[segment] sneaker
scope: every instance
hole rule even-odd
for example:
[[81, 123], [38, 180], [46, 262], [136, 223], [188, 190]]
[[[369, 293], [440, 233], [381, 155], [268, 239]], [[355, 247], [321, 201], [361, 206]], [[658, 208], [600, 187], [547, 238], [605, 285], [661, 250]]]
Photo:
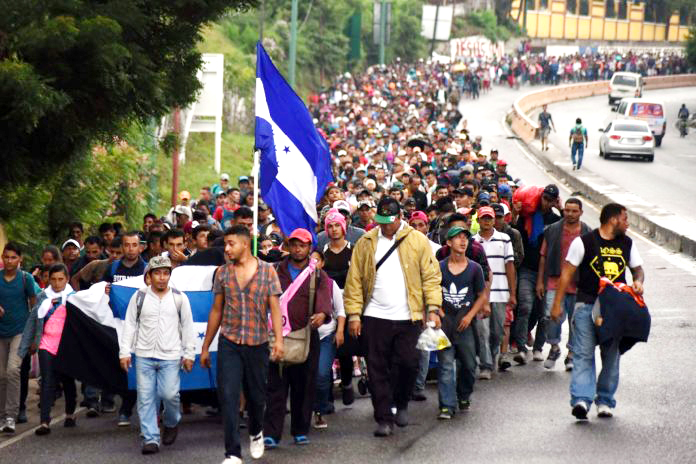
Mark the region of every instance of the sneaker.
[[42, 436], [50, 434], [51, 430], [48, 424], [42, 424], [35, 430], [35, 434], [38, 436]]
[[87, 410], [86, 417], [91, 418], [95, 418], [99, 416], [99, 413], [96, 407], [92, 406], [90, 406]]
[[278, 446], [278, 441], [271, 437], [264, 437], [263, 441], [264, 447], [264, 449], [268, 450], [277, 448]]
[[544, 368], [549, 369], [549, 370], [554, 368], [556, 362], [559, 358], [561, 353], [560, 348], [556, 347], [552, 347], [545, 362], [544, 363]]
[[310, 441], [306, 435], [298, 435], [293, 437], [294, 443], [294, 444], [300, 446], [307, 445], [311, 442]]
[[5, 425], [2, 429], [3, 432], [8, 433], [15, 433], [16, 429], [16, 426], [15, 419], [11, 418], [12, 417], [7, 417], [5, 421]]
[[72, 428], [76, 427], [76, 419], [73, 417], [66, 417], [64, 421], [64, 427], [67, 428]]
[[409, 418], [407, 409], [399, 409], [396, 414], [394, 418], [394, 421], [397, 426], [402, 427], [406, 427], [409, 423]]
[[575, 164], [573, 164], [572, 169], [574, 171], [577, 169]]
[[374, 436], [377, 437], [387, 437], [393, 434], [393, 428], [391, 424], [385, 423], [380, 423], [377, 428], [374, 432]]
[[20, 409], [18, 414], [17, 416], [16, 423], [18, 424], [22, 424], [27, 422], [28, 421], [25, 409]]
[[411, 400], [420, 402], [425, 400], [426, 402], [427, 398], [423, 390], [414, 390], [413, 394], [412, 392]]
[[222, 464], [242, 464], [243, 460], [242, 462], [241, 458], [234, 456], [228, 456], [230, 457], [226, 457]]
[[469, 400], [459, 400], [458, 403], [459, 409], [463, 411], [464, 410], [469, 410], [471, 406], [471, 401]]
[[162, 444], [168, 446], [173, 444], [176, 440], [178, 433], [178, 428], [177, 426], [169, 428], [165, 426], [163, 430], [162, 437]]
[[492, 376], [492, 374], [491, 370], [487, 369], [481, 369], [480, 373], [478, 378], [481, 380], [491, 380]]
[[501, 355], [498, 362], [498, 367], [499, 371], [505, 371], [511, 367], [511, 363], [507, 354], [506, 352], [505, 354], [501, 354]]
[[260, 459], [263, 455], [265, 450], [263, 433], [262, 432], [254, 437], [250, 437], [250, 454], [253, 459]]
[[127, 427], [131, 425], [130, 417], [127, 416], [123, 414], [120, 414], [118, 418], [117, 425], [119, 427]]
[[526, 351], [519, 351], [514, 355], [513, 360], [519, 365], [526, 365], [527, 363], [527, 358], [528, 356]]
[[587, 420], [587, 414], [590, 407], [584, 401], [580, 401], [574, 405], [572, 411], [572, 415], [576, 417], [577, 420]]
[[608, 405], [602, 404], [598, 404], [597, 407], [597, 414], [599, 418], [612, 418], [613, 416], [613, 408], [609, 407]]
[[142, 454], [145, 455], [155, 454], [159, 452], [159, 448], [158, 444], [154, 443], [147, 443], [143, 445], [142, 450]]
[[102, 413], [111, 413], [116, 412], [116, 409], [115, 404], [111, 403], [102, 403], [101, 405], [101, 409]]
[[565, 369], [567, 371], [572, 371], [574, 367], [574, 365], [573, 360], [571, 356], [567, 356], [564, 361]]
[[316, 429], [324, 429], [328, 428], [328, 425], [326, 421], [325, 421], [320, 413], [315, 413], [313, 427]]
[[531, 333], [532, 332], [528, 332], [528, 336], [527, 338], [526, 345], [530, 348], [532, 348], [534, 345], [534, 340], [535, 340]]
[[542, 351], [538, 350], [534, 350], [533, 353], [533, 361], [538, 362], [544, 361], [543, 355]]
[[438, 420], [448, 420], [452, 419], [452, 412], [447, 408], [441, 408], [438, 416], [437, 417]]
[[353, 404], [354, 400], [354, 392], [352, 384], [350, 386], [346, 387], [347, 386], [342, 386], [342, 401], [344, 405], [348, 406]]

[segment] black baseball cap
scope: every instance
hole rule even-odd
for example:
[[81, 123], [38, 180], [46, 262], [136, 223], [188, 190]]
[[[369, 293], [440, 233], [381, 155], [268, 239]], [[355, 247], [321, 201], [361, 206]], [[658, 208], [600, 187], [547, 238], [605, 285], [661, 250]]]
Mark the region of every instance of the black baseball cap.
[[560, 193], [558, 187], [554, 184], [548, 184], [544, 189], [543, 194], [548, 196], [553, 199], [557, 199], [559, 197]]
[[494, 203], [490, 205], [493, 210], [494, 210], [496, 217], [503, 217], [504, 215], [504, 210], [502, 205], [498, 203]]
[[399, 202], [391, 196], [383, 196], [380, 200], [377, 206], [377, 212], [375, 216], [375, 221], [379, 224], [390, 224], [395, 222], [399, 216], [401, 209]]

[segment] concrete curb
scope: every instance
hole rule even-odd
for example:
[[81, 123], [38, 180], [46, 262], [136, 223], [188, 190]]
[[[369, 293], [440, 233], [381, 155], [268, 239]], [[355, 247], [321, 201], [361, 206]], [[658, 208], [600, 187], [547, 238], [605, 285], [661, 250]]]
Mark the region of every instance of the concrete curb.
[[626, 206], [629, 214], [629, 222], [632, 227], [651, 239], [672, 250], [683, 253], [691, 257], [696, 257], [696, 229], [692, 228], [690, 233], [679, 230], [678, 224], [683, 228], [683, 219], [673, 214], [650, 205], [646, 205], [643, 199], [612, 184], [606, 179], [590, 171], [584, 169], [580, 171], [572, 171], [569, 158], [562, 152], [552, 145], [548, 151], [542, 152], [533, 141], [527, 142], [520, 138], [520, 142], [524, 144], [528, 150], [546, 169], [576, 192], [593, 202], [600, 205], [612, 202], [617, 202]]

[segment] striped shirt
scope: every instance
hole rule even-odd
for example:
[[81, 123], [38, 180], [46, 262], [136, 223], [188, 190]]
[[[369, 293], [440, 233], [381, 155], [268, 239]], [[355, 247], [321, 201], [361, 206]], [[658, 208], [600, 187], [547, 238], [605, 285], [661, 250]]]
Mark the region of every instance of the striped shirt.
[[483, 246], [493, 276], [491, 284], [490, 303], [506, 303], [509, 298], [509, 290], [505, 264], [514, 260], [514, 252], [510, 238], [507, 234], [494, 230], [493, 234], [488, 241], [479, 234], [474, 235], [473, 239], [478, 242]]

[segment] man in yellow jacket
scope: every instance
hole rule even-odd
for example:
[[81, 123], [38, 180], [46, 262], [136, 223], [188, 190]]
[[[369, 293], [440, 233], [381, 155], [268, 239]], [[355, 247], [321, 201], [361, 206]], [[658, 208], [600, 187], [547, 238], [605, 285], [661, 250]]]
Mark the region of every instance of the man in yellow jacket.
[[[425, 317], [439, 327], [442, 301], [440, 268], [434, 256], [427, 238], [401, 220], [400, 204], [390, 196], [384, 196], [379, 202], [375, 219], [379, 226], [364, 235], [355, 245], [344, 291], [344, 301], [351, 337], [362, 336], [366, 353], [374, 415], [378, 426], [374, 433], [378, 438], [393, 434], [393, 423], [404, 428], [408, 423], [407, 407], [417, 376], [419, 357], [416, 345]], [[392, 404], [397, 408], [396, 416], [391, 411]]]

